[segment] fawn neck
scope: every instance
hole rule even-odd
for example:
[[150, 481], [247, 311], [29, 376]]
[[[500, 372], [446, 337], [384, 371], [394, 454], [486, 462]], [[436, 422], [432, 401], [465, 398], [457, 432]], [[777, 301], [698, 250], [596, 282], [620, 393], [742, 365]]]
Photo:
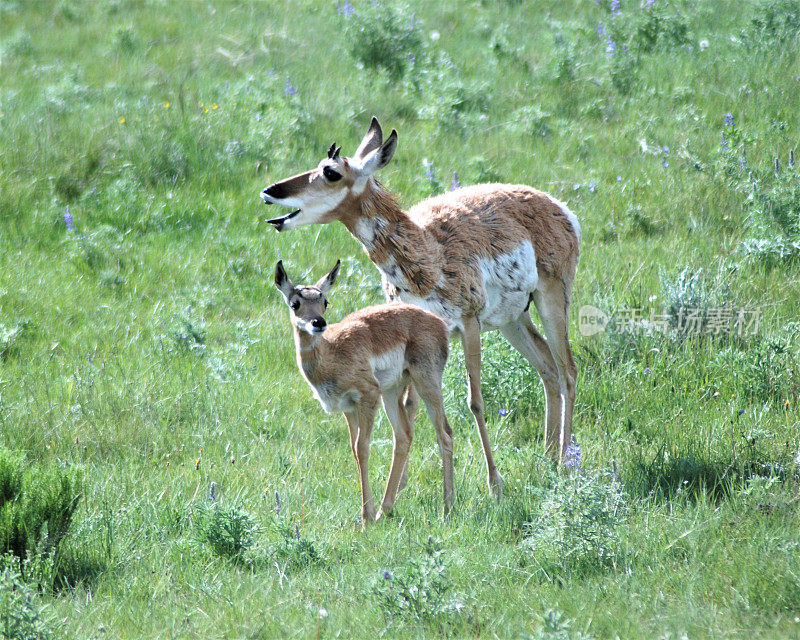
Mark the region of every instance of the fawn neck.
[[372, 178], [368, 183], [357, 205], [357, 214], [343, 220], [346, 227], [363, 245], [372, 261], [399, 290], [423, 298], [427, 297], [438, 283], [441, 275], [441, 270], [437, 260], [440, 249], [439, 245], [426, 229], [421, 227], [400, 208], [393, 196]]
[[294, 329], [294, 336], [297, 358], [299, 363], [303, 363], [313, 361], [320, 357], [328, 344], [323, 332], [312, 336], [307, 332], [301, 330], [295, 326]]

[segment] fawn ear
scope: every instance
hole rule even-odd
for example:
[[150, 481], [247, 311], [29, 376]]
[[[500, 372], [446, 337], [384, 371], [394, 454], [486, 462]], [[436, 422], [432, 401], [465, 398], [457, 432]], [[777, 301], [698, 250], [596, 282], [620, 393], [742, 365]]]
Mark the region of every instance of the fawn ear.
[[382, 129], [376, 117], [373, 116], [370, 126], [367, 132], [353, 156], [353, 159], [362, 160], [368, 154], [381, 146], [383, 139]]
[[335, 281], [340, 267], [341, 261], [337, 259], [337, 262], [333, 269], [325, 276], [314, 285], [325, 295], [328, 293]]
[[397, 147], [397, 132], [393, 129], [385, 142], [376, 149], [368, 154], [363, 159], [358, 167], [362, 174], [366, 175], [370, 175], [381, 169], [387, 165], [393, 156]]
[[275, 270], [275, 285], [283, 295], [288, 305], [289, 300], [295, 289], [294, 285], [289, 278], [282, 264], [282, 260], [277, 262]]

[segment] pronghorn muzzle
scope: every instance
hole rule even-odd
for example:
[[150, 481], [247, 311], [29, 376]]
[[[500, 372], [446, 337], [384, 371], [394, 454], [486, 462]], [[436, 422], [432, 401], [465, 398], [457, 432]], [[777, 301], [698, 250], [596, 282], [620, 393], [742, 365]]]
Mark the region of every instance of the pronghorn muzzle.
[[[266, 220], [267, 222], [273, 225], [278, 232], [282, 231], [285, 222], [289, 220], [294, 217], [300, 213], [301, 209], [298, 209], [286, 215]], [[272, 204], [270, 203], [265, 201], [265, 204]]]
[[[295, 194], [302, 190], [302, 185], [308, 184], [308, 177], [310, 172], [306, 172], [283, 181], [274, 183], [263, 190], [261, 194], [262, 201], [267, 205], [271, 204], [292, 205], [296, 206]], [[273, 225], [277, 231], [281, 231], [286, 222], [300, 213], [301, 209], [297, 209], [286, 215], [267, 220], [267, 222]], [[295, 202], [281, 202], [286, 199], [295, 200]]]

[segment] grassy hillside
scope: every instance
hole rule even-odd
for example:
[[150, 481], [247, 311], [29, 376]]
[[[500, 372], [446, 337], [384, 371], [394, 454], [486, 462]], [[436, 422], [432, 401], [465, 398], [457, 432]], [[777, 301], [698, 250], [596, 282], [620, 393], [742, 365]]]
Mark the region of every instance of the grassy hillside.
[[[84, 489], [57, 551], [46, 545], [22, 576], [8, 569], [0, 583], [0, 605], [33, 612], [41, 628], [65, 638], [475, 637], [480, 638], [764, 638], [800, 636], [800, 564], [797, 457], [800, 446], [800, 174], [792, 161], [800, 122], [800, 3], [795, 0], [562, 2], [257, 2], [126, 0], [0, 1], [0, 446], [46, 470], [75, 468]], [[398, 152], [380, 177], [405, 206], [459, 184], [498, 181], [532, 184], [569, 203], [583, 226], [582, 256], [574, 289], [572, 339], [580, 371], [575, 430], [582, 454], [579, 470], [557, 474], [542, 453], [543, 393], [537, 376], [498, 335], [485, 335], [483, 374], [489, 427], [507, 492], [498, 506], [485, 488], [480, 444], [466, 403], [460, 349], [454, 345], [444, 390], [455, 439], [456, 514], [442, 521], [440, 459], [427, 417], [418, 420], [407, 489], [399, 496], [395, 517], [361, 533], [357, 477], [342, 416], [324, 414], [296, 369], [286, 308], [271, 282], [279, 258], [298, 280], [321, 277], [339, 257], [344, 261], [329, 320], [381, 299], [378, 272], [341, 224], [275, 235], [257, 195], [268, 183], [315, 166], [334, 139], [352, 154], [373, 115], [400, 133]], [[383, 488], [391, 450], [390, 428], [382, 416], [373, 440], [373, 490]], [[604, 332], [581, 335], [578, 309], [594, 306], [612, 319]], [[28, 599], [17, 598], [22, 580], [34, 585]]]

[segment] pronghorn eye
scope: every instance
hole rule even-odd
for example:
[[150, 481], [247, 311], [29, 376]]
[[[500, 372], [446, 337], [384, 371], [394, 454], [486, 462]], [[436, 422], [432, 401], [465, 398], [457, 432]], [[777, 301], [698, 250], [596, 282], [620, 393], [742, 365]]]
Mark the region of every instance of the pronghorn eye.
[[324, 302], [324, 308], [326, 309], [328, 308], [328, 304], [329, 304], [327, 300], [327, 298]]
[[323, 174], [328, 181], [333, 182], [337, 181], [342, 178], [342, 175], [329, 166], [323, 167]]
[[290, 306], [292, 310], [296, 310], [299, 309], [300, 303], [300, 302], [296, 300], [292, 302]]

